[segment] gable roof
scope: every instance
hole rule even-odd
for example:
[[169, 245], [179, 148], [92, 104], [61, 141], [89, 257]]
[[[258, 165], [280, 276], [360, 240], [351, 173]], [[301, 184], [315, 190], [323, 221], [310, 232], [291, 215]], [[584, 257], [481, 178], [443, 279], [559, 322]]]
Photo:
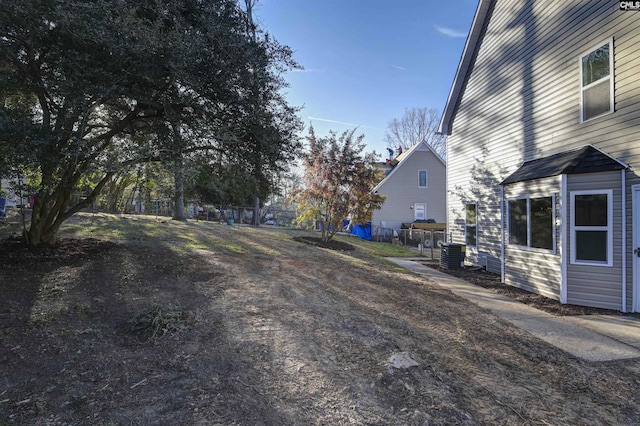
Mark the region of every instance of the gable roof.
[[439, 127], [438, 132], [445, 135], [451, 135], [451, 125], [456, 107], [468, 74], [472, 64], [473, 58], [477, 49], [486, 20], [489, 15], [490, 6], [493, 0], [479, 0], [476, 11], [455, 76], [443, 113]]
[[[429, 144], [423, 141], [414, 145], [406, 151], [396, 157], [390, 164], [396, 163], [395, 165], [382, 181], [375, 186], [372, 190], [373, 193], [379, 190], [379, 189], [407, 160], [412, 154], [418, 150], [418, 147], [422, 147], [431, 152], [442, 164], [446, 166], [445, 162], [439, 154], [433, 150], [433, 149]], [[419, 151], [425, 151], [423, 149]]]
[[525, 162], [514, 172], [501, 182], [501, 185], [559, 175], [566, 174], [576, 174], [591, 173], [626, 169], [628, 166], [591, 145], [586, 146], [573, 150], [562, 152], [554, 155]]

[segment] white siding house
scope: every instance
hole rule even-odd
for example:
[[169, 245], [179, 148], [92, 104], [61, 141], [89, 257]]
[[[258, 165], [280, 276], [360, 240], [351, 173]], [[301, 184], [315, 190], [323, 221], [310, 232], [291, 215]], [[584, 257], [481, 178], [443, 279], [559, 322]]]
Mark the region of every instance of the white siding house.
[[[640, 81], [636, 75], [640, 60], [640, 20], [637, 12], [623, 11], [618, 0], [562, 1], [480, 0], [440, 124], [440, 132], [447, 135], [447, 196], [448, 230], [454, 242], [467, 243], [466, 258], [501, 275], [506, 283], [571, 304], [640, 312]], [[469, 226], [469, 205], [475, 214]]]
[[445, 196], [446, 187], [445, 178], [445, 162], [427, 143], [422, 142], [415, 145], [392, 161], [393, 167], [386, 176], [372, 191], [387, 197], [381, 209], [374, 212], [372, 218], [372, 225], [385, 228], [399, 230], [402, 224], [422, 220], [432, 219], [440, 223], [444, 223], [446, 215]]
[[28, 203], [28, 199], [25, 195], [20, 193], [20, 191], [15, 188], [26, 185], [26, 179], [22, 177], [18, 178], [4, 179], [0, 179], [0, 198], [5, 198], [5, 207], [14, 207]]

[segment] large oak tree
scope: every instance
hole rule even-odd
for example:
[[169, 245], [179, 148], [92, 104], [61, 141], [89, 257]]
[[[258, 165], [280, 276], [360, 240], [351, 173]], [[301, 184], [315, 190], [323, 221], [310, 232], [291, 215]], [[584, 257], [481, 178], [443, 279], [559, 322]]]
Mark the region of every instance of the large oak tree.
[[[60, 225], [73, 214], [92, 203], [103, 187], [128, 166], [139, 162], [156, 160], [173, 161], [178, 174], [182, 157], [197, 151], [215, 153], [234, 151], [269, 157], [273, 162], [286, 160], [298, 144], [295, 136], [290, 139], [292, 123], [297, 123], [294, 110], [277, 93], [284, 84], [279, 73], [295, 65], [291, 58], [291, 51], [266, 35], [255, 37], [247, 33], [247, 15], [234, 0], [94, 0], [79, 2], [31, 0], [27, 2], [0, 2], [0, 152], [11, 157], [11, 165], [34, 169], [40, 177], [30, 225], [24, 234], [28, 244], [35, 245], [55, 242]], [[260, 140], [261, 147], [251, 148], [241, 133], [245, 121], [256, 109], [262, 112], [260, 124], [276, 129], [277, 136]], [[73, 205], [71, 196], [81, 178], [89, 172], [102, 174], [88, 197]], [[253, 94], [256, 90], [269, 95], [258, 98], [267, 101], [257, 104]]]

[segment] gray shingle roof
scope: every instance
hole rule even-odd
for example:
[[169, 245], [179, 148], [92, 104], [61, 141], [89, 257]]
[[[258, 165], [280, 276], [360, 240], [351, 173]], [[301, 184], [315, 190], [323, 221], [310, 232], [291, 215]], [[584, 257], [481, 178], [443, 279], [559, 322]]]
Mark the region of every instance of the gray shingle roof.
[[525, 162], [514, 172], [501, 182], [502, 185], [518, 182], [566, 174], [580, 174], [619, 170], [625, 169], [627, 166], [621, 162], [590, 145], [578, 149], [564, 152], [538, 159]]

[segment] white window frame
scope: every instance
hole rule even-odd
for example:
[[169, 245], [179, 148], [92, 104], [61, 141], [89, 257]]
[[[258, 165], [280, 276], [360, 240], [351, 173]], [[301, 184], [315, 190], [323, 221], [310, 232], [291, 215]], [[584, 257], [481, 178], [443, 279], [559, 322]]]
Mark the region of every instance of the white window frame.
[[[579, 82], [580, 92], [580, 122], [583, 123], [614, 112], [614, 49], [613, 37], [611, 37], [594, 46], [587, 51], [580, 55], [578, 63], [580, 80]], [[607, 44], [609, 45], [609, 75], [599, 80], [593, 82], [588, 85], [583, 87], [583, 73], [582, 62], [583, 58]], [[598, 115], [585, 119], [584, 114], [584, 91], [598, 84], [602, 83], [605, 79], [609, 79], [609, 99], [610, 103], [609, 110]]]
[[[427, 170], [419, 170], [418, 173], [418, 188], [428, 188], [428, 174]], [[420, 183], [420, 176], [424, 171], [425, 177], [425, 184], [423, 187]]]
[[[466, 247], [478, 247], [478, 203], [474, 202], [469, 202], [464, 204], [464, 217], [465, 223], [464, 228], [465, 232], [464, 239]], [[475, 205], [475, 225], [467, 225], [467, 205]], [[475, 228], [475, 245], [467, 245], [467, 241], [468, 229], [471, 227]]]
[[[556, 225], [557, 221], [556, 208], [556, 193], [552, 194], [530, 194], [522, 196], [512, 197], [507, 200], [507, 214], [506, 218], [507, 226], [507, 244], [513, 247], [528, 250], [556, 254], [557, 250], [557, 242]], [[551, 223], [552, 231], [552, 249], [541, 248], [532, 246], [531, 229], [531, 199], [538, 199], [540, 198], [551, 198], [552, 212], [552, 219]], [[523, 200], [524, 198], [526, 201], [527, 229], [527, 245], [514, 244], [511, 241], [510, 201]]]
[[[613, 189], [605, 190], [588, 190], [570, 191], [570, 198], [571, 202], [570, 209], [570, 238], [571, 264], [582, 265], [609, 267], [613, 266], [613, 223], [614, 219], [613, 214]], [[575, 226], [575, 195], [601, 195], [603, 194], [607, 195], [607, 226]], [[576, 231], [607, 231], [607, 262], [582, 260], [576, 259]]]

